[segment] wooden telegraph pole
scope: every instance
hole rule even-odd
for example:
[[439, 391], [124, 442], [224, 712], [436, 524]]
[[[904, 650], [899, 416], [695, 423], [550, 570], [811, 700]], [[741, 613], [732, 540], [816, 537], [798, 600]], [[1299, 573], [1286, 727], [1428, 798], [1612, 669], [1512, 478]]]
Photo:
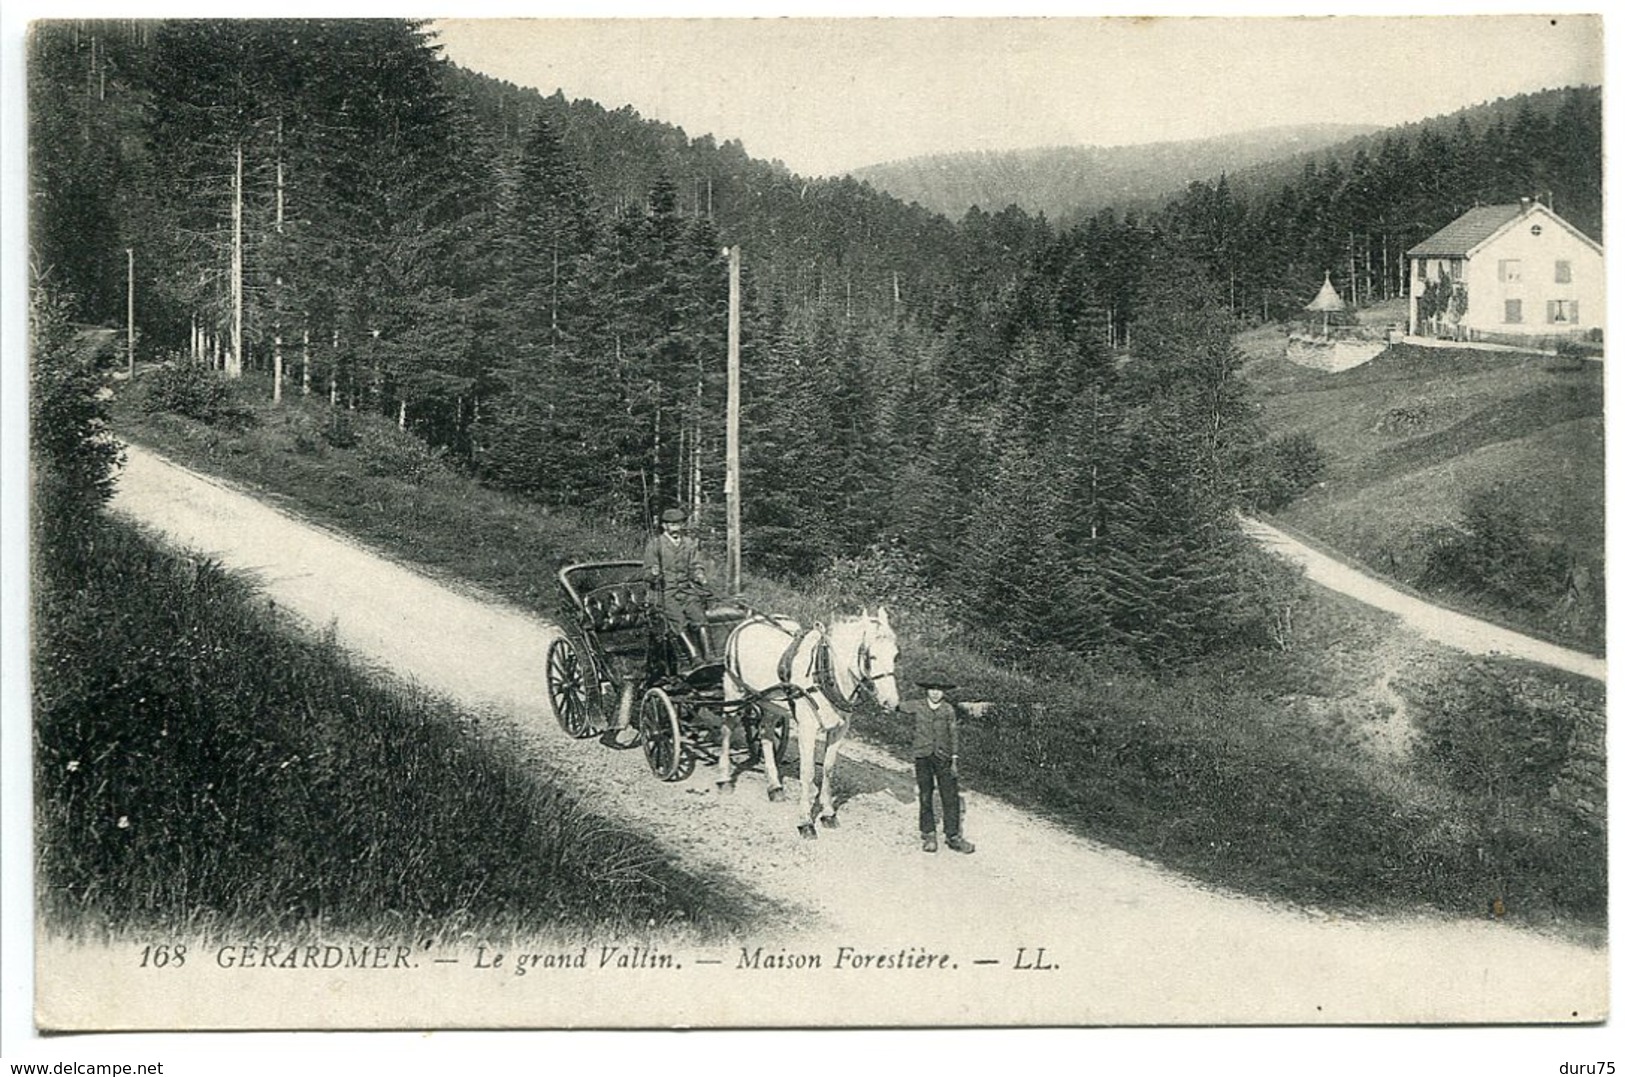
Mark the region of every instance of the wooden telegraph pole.
[[127, 368], [129, 377], [133, 380], [135, 369], [134, 308], [134, 273], [133, 248], [127, 248]]
[[726, 464], [725, 486], [727, 502], [727, 583], [730, 594], [737, 594], [741, 586], [742, 561], [740, 460], [740, 246], [734, 245], [727, 249], [729, 268], [728, 370], [727, 383]]
[[227, 377], [237, 378], [243, 375], [243, 260], [242, 237], [243, 222], [242, 187], [243, 155], [241, 145], [237, 146], [235, 158], [232, 217], [231, 284], [231, 345], [226, 364]]

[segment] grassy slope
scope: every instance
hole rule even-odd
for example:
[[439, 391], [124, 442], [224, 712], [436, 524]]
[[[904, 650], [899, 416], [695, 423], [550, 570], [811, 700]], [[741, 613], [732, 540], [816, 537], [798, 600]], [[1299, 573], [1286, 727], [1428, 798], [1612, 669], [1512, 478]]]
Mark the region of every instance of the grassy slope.
[[[1140, 672], [1123, 662], [995, 652], [988, 642], [943, 634], [905, 605], [896, 611], [906, 659], [945, 661], [959, 671], [965, 697], [998, 701], [991, 717], [967, 724], [965, 765], [971, 787], [1005, 795], [1077, 830], [1223, 885], [1347, 910], [1435, 908], [1476, 914], [1492, 891], [1505, 895], [1516, 916], [1568, 925], [1599, 923], [1604, 914], [1599, 835], [1539, 797], [1522, 806], [1516, 825], [1487, 833], [1481, 791], [1445, 782], [1431, 764], [1414, 763], [1394, 747], [1393, 715], [1414, 688], [1456, 678], [1469, 663], [1411, 640], [1396, 645], [1388, 619], [1334, 596], [1306, 590], [1295, 613], [1297, 647], [1289, 654], [1250, 652], [1213, 660], [1179, 675]], [[438, 470], [414, 483], [381, 473], [364, 448], [399, 436], [384, 422], [362, 422], [362, 449], [335, 449], [308, 435], [321, 421], [323, 406], [256, 407], [261, 424], [233, 434], [167, 415], [148, 416], [120, 400], [121, 428], [189, 464], [257, 487], [302, 514], [355, 533], [395, 556], [463, 578], [541, 612], [557, 612], [553, 569], [565, 560], [635, 551], [638, 536], [612, 532], [574, 514], [523, 504]], [[824, 586], [800, 592], [768, 580], [747, 580], [747, 592], [757, 606], [807, 618], [856, 603]], [[894, 717], [864, 717], [860, 734], [897, 746], [910, 735]], [[1582, 684], [1559, 688], [1578, 707], [1600, 707], [1600, 696]], [[1497, 864], [1515, 851], [1523, 866], [1512, 880]]]
[[[1603, 420], [1598, 416], [1559, 422], [1523, 436], [1483, 445], [1441, 462], [1392, 473], [1341, 496], [1312, 495], [1282, 514], [1284, 518], [1313, 535], [1338, 535], [1338, 549], [1393, 572], [1386, 555], [1414, 554], [1418, 540], [1432, 528], [1456, 524], [1464, 497], [1471, 490], [1498, 484], [1515, 501], [1530, 506], [1534, 518], [1551, 536], [1567, 538], [1590, 550], [1603, 549]], [[1401, 564], [1400, 576], [1419, 569], [1420, 564]]]
[[289, 629], [242, 583], [209, 564], [164, 551], [124, 522], [110, 519], [81, 538], [44, 525], [36, 586], [35, 789], [41, 914], [49, 928], [65, 934], [155, 931], [219, 937], [246, 933], [451, 938], [466, 932], [483, 939], [572, 937], [591, 932], [641, 932], [652, 924], [704, 933], [735, 928], [749, 915], [750, 901], [687, 875], [653, 845], [598, 817], [544, 778], [478, 716], [358, 669], [332, 644]]
[[[1413, 584], [1419, 579], [1426, 554], [1425, 535], [1433, 528], [1458, 524], [1467, 498], [1475, 489], [1498, 488], [1528, 512], [1543, 540], [1567, 543], [1601, 577], [1604, 524], [1602, 365], [1506, 353], [1394, 347], [1364, 366], [1334, 375], [1298, 367], [1281, 358], [1281, 336], [1262, 330], [1247, 341], [1249, 378], [1262, 390], [1265, 423], [1274, 432], [1308, 431], [1331, 461], [1322, 484], [1279, 513], [1282, 519], [1383, 573]], [[1482, 603], [1466, 595], [1439, 595], [1473, 611], [1570, 644], [1598, 648], [1598, 631], [1571, 630], [1555, 620]]]

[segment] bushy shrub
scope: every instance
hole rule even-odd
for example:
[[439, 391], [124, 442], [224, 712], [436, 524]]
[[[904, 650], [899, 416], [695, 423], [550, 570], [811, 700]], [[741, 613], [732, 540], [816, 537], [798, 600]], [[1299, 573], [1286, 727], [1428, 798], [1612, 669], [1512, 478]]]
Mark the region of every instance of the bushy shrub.
[[841, 603], [872, 607], [884, 605], [908, 624], [911, 632], [946, 641], [958, 634], [959, 627], [952, 604], [946, 596], [927, 582], [923, 559], [896, 539], [879, 541], [854, 557], [835, 558], [816, 578], [815, 587], [831, 592]]
[[1562, 372], [1577, 372], [1585, 369], [1589, 359], [1601, 358], [1603, 351], [1600, 342], [1569, 337], [1556, 341], [1555, 350], [1558, 362], [1553, 368]]
[[1543, 614], [1562, 598], [1568, 577], [1569, 557], [1562, 546], [1539, 539], [1532, 523], [1514, 498], [1494, 487], [1475, 491], [1468, 500], [1461, 526], [1438, 530], [1431, 538], [1421, 584], [1455, 589], [1518, 610]]
[[321, 430], [322, 439], [331, 447], [343, 449], [353, 448], [361, 441], [353, 414], [345, 410], [334, 408], [329, 411]]
[[94, 359], [83, 356], [75, 345], [69, 313], [72, 302], [38, 283], [31, 297], [30, 324], [32, 356], [30, 395], [30, 432], [37, 487], [37, 515], [42, 518], [80, 515], [93, 510], [111, 496], [115, 470], [122, 457], [122, 448], [109, 431], [106, 405], [100, 394], [101, 380], [94, 367]]
[[1224, 609], [1224, 631], [1232, 642], [1246, 647], [1261, 646], [1283, 651], [1291, 650], [1295, 642], [1295, 613], [1306, 605], [1304, 574], [1301, 568], [1258, 548], [1249, 548], [1234, 560], [1237, 600]]
[[1421, 693], [1417, 713], [1425, 756], [1451, 785], [1464, 792], [1490, 794], [1503, 798], [1521, 798], [1535, 805], [1545, 800], [1567, 761], [1571, 736], [1583, 709], [1577, 698], [1555, 691], [1549, 684], [1482, 662], [1453, 677], [1428, 685]]
[[432, 476], [444, 471], [444, 447], [431, 447], [421, 440], [396, 428], [380, 423], [369, 429], [359, 442], [359, 459], [367, 474], [395, 478], [415, 484], [421, 484]]
[[1284, 507], [1319, 481], [1327, 466], [1326, 456], [1312, 435], [1301, 430], [1270, 439], [1260, 450], [1254, 481], [1255, 500], [1258, 507], [1268, 510]]
[[323, 434], [324, 427], [322, 419], [304, 410], [295, 408], [284, 413], [282, 417], [282, 426], [295, 451], [303, 455], [320, 456], [326, 452], [328, 446]]
[[172, 412], [212, 425], [244, 425], [251, 420], [253, 414], [234, 399], [230, 386], [224, 377], [208, 367], [177, 356], [148, 375], [144, 380], [143, 406], [148, 413]]

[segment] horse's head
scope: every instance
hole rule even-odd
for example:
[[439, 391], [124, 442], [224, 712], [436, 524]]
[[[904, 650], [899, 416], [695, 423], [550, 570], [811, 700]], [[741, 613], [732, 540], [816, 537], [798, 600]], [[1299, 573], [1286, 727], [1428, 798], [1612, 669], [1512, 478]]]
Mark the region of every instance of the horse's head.
[[885, 607], [880, 607], [876, 614], [870, 615], [866, 609], [861, 618], [862, 628], [857, 651], [857, 672], [860, 683], [870, 691], [878, 705], [888, 711], [896, 710], [900, 702], [896, 671], [898, 644]]

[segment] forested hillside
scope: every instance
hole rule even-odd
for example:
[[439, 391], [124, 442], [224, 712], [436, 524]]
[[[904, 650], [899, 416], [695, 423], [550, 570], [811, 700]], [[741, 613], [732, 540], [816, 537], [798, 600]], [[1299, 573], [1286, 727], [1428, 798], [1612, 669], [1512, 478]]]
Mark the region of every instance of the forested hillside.
[[[1196, 183], [1155, 216], [1171, 240], [1196, 254], [1216, 280], [1228, 283], [1233, 310], [1268, 321], [1306, 303], [1327, 272], [1345, 297], [1363, 304], [1403, 294], [1406, 251], [1475, 205], [1517, 202], [1521, 198], [1539, 198], [1592, 237], [1602, 240], [1602, 125], [1600, 89], [1578, 88], [1526, 95], [1357, 140], [1340, 149], [1296, 163], [1261, 166], [1257, 171]], [[1090, 225], [1110, 229], [1114, 222], [1109, 214]]]
[[1157, 664], [1227, 647], [1282, 644], [1277, 570], [1239, 540], [1230, 512], [1305, 480], [1289, 446], [1264, 442], [1231, 338], [1236, 316], [1275, 316], [1303, 305], [1324, 271], [1346, 265], [1351, 232], [1364, 295], [1395, 279], [1374, 254], [1386, 221], [1445, 222], [1463, 198], [1540, 181], [1566, 203], [1590, 174], [1595, 93], [1577, 93], [1552, 120], [1531, 117], [1449, 146], [1478, 170], [1439, 174], [1437, 146], [1393, 143], [1354, 168], [1311, 167], [1298, 184], [1245, 201], [1220, 178], [1143, 217], [1106, 211], [1064, 233], [1016, 208], [949, 221], [851, 180], [810, 180], [622, 108], [540, 95], [450, 67], [420, 25], [396, 20], [43, 23], [30, 44], [35, 283], [75, 298], [81, 321], [123, 325], [126, 269], [133, 262], [139, 364], [165, 362], [179, 401], [198, 383], [254, 368], [276, 372], [277, 391], [328, 398], [336, 414], [381, 413], [492, 486], [629, 523], [678, 501], [719, 523], [727, 279], [722, 247], [744, 248], [745, 556], [755, 569], [805, 576], [831, 567], [891, 588], [930, 589], [951, 611], [1016, 643], [1044, 639], [1077, 650], [1120, 649]]
[[852, 175], [906, 202], [915, 202], [957, 220], [973, 207], [995, 211], [1011, 204], [1055, 222], [1078, 221], [1107, 208], [1148, 210], [1179, 194], [1188, 183], [1333, 146], [1376, 128], [1330, 124], [1272, 128], [1213, 138], [1123, 146], [1062, 146], [1023, 150], [941, 154], [870, 165], [852, 171]]
[[1449, 114], [1349, 138], [1319, 151], [1305, 151], [1247, 167], [1226, 169], [1232, 189], [1242, 197], [1269, 197], [1299, 180], [1309, 163], [1323, 169], [1334, 164], [1345, 173], [1355, 168], [1362, 154], [1369, 159], [1395, 156], [1401, 143], [1410, 150], [1419, 167], [1436, 173], [1435, 188], [1455, 192], [1457, 213], [1479, 203], [1503, 201], [1521, 194], [1555, 198], [1557, 211], [1596, 238], [1602, 235], [1599, 143], [1601, 92], [1597, 87], [1552, 89], [1479, 104]]
[[[1536, 196], [1554, 201], [1557, 211], [1593, 236], [1601, 236], [1600, 139], [1600, 89], [1553, 89], [1476, 105], [1446, 115], [1387, 129], [1327, 124], [1277, 128], [1200, 140], [1111, 147], [1057, 147], [1017, 151], [944, 154], [867, 166], [852, 175], [904, 200], [959, 218], [974, 207], [993, 212], [1012, 204], [1065, 230], [1108, 210], [1143, 218], [1156, 215], [1192, 185], [1211, 189], [1222, 177], [1231, 197], [1252, 204], [1271, 204], [1289, 189], [1318, 185], [1325, 174], [1352, 184], [1418, 185], [1445, 199], [1453, 216], [1476, 204]], [[1396, 253], [1417, 240], [1428, 221], [1401, 213], [1398, 206], [1386, 221]]]

